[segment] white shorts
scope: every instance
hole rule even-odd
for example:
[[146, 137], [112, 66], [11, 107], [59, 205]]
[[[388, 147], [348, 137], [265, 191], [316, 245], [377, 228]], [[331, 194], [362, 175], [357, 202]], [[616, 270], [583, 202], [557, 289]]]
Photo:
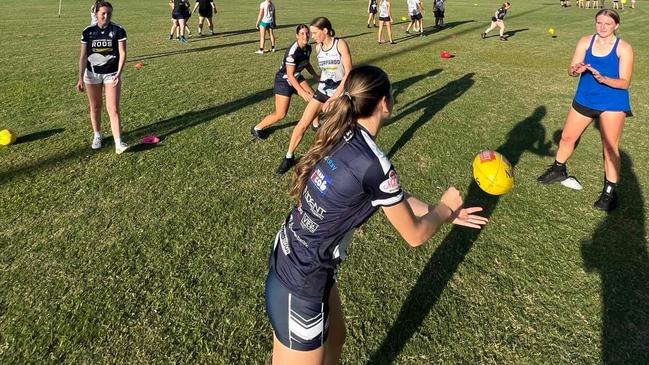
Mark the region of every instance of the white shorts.
[[89, 84], [99, 84], [114, 83], [114, 80], [116, 73], [102, 74], [95, 73], [90, 71], [91, 70], [86, 69], [83, 79], [84, 83]]

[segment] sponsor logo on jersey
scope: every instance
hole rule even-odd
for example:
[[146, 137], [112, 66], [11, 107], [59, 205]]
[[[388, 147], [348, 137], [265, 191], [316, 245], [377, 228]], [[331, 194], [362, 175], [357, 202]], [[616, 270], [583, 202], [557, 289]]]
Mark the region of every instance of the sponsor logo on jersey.
[[354, 132], [351, 130], [349, 130], [345, 133], [344, 138], [345, 142], [349, 142], [353, 137], [354, 136]]
[[112, 31], [109, 32], [109, 37], [112, 38], [113, 38], [114, 34], [114, 32]]
[[286, 227], [283, 225], [279, 233], [279, 237], [278, 237], [281, 249], [285, 255], [289, 255], [291, 252], [290, 247], [286, 233]]
[[388, 174], [388, 179], [382, 182], [379, 187], [382, 192], [389, 193], [389, 194], [398, 192], [401, 189], [399, 180], [398, 175], [394, 169], [391, 169]]
[[327, 155], [324, 159], [327, 164], [332, 171], [335, 171], [337, 168], [333, 160], [328, 156]]
[[107, 48], [112, 49], [113, 46], [112, 41], [111, 39], [100, 39], [96, 40], [93, 40], [91, 44], [91, 47], [94, 48]]
[[309, 247], [307, 242], [298, 235], [293, 229], [293, 217], [291, 214], [289, 221], [288, 228], [292, 234], [295, 239], [304, 246], [307, 247]]
[[310, 178], [311, 182], [315, 187], [318, 192], [322, 195], [326, 195], [328, 189], [331, 184], [331, 179], [318, 168], [316, 168], [312, 174]]
[[323, 219], [326, 212], [326, 210], [319, 206], [313, 197], [309, 194], [308, 189], [305, 189], [303, 194], [305, 202], [306, 202], [310, 209], [311, 213], [320, 219]]
[[308, 214], [304, 213], [301, 220], [300, 224], [303, 228], [312, 233], [314, 233], [318, 229], [319, 225], [312, 220], [308, 215]]

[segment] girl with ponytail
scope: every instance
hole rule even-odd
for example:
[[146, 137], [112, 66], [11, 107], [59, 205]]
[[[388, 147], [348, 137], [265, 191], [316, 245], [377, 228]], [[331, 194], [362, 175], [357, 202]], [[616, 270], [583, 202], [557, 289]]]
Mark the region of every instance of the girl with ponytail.
[[270, 256], [265, 293], [267, 312], [274, 331], [273, 364], [339, 364], [346, 331], [340, 297], [334, 280], [336, 269], [347, 256], [347, 249], [354, 231], [372, 216], [380, 207], [393, 225], [410, 246], [418, 246], [426, 242], [446, 222], [480, 229], [488, 220], [476, 214], [482, 207], [462, 208], [463, 201], [459, 192], [451, 186], [443, 195], [437, 205], [428, 205], [402, 190], [396, 171], [375, 141], [383, 123], [389, 118], [393, 105], [390, 82], [384, 71], [374, 66], [361, 66], [351, 71], [340, 97], [331, 99], [331, 107], [324, 115], [314, 144], [296, 166], [290, 195], [298, 201], [286, 218], [275, 238], [274, 247]]
[[311, 36], [315, 40], [318, 63], [321, 73], [317, 90], [314, 96], [309, 102], [298, 123], [293, 130], [287, 154], [276, 171], [280, 175], [285, 173], [296, 163], [293, 155], [309, 125], [313, 123], [319, 113], [329, 109], [330, 100], [341, 95], [349, 72], [353, 66], [350, 53], [347, 43], [343, 40], [335, 37], [335, 31], [327, 18], [320, 17], [313, 20], [310, 27]]

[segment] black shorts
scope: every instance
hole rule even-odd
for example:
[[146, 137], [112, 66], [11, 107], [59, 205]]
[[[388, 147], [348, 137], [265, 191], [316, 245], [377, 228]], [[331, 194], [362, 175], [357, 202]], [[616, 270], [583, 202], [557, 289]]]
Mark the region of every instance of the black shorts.
[[199, 16], [201, 17], [208, 18], [212, 18], [213, 16], [213, 11], [207, 10], [209, 11], [200, 11], [199, 9]]
[[[594, 119], [598, 119], [600, 116], [604, 111], [594, 109], [584, 106], [573, 100], [572, 104], [572, 108], [580, 114], [587, 117]], [[632, 112], [630, 111], [625, 111], [626, 116], [629, 117], [633, 116]]]
[[444, 18], [444, 11], [440, 10], [435, 10], [434, 12], [434, 16], [437, 18]]
[[172, 15], [172, 19], [181, 20], [186, 20], [190, 18], [190, 14], [189, 14], [186, 12], [173, 12]]
[[412, 16], [410, 17], [412, 21], [419, 20], [423, 18], [422, 14], [420, 13], [418, 13], [414, 15], [410, 15]]
[[[291, 85], [289, 83], [288, 79], [284, 79], [282, 74], [277, 73], [275, 78], [273, 90], [274, 94], [283, 96], [290, 97], [297, 92], [295, 88]], [[301, 75], [296, 78], [300, 83], [306, 79]]]
[[330, 96], [327, 95], [323, 93], [318, 90], [319, 91], [316, 91], [314, 95], [314, 99], [315, 99], [321, 103], [324, 103], [330, 99]]
[[376, 7], [372, 7], [369, 9], [369, 13], [372, 14], [377, 14], [377, 9]]
[[379, 17], [380, 22], [381, 21], [390, 22], [391, 20], [391, 18], [389, 17]]
[[265, 297], [267, 314], [276, 337], [283, 345], [291, 349], [301, 351], [310, 351], [320, 348], [325, 342], [328, 335], [329, 319], [329, 310], [328, 299], [330, 290], [325, 296], [322, 302], [304, 300], [292, 294], [280, 281], [272, 268], [267, 277], [265, 287]]

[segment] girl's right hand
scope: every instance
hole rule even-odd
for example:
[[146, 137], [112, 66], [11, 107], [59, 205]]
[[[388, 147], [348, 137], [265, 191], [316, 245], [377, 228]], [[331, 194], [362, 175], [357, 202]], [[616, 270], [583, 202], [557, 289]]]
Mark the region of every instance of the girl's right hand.
[[580, 62], [576, 64], [571, 66], [571, 72], [573, 75], [577, 75], [582, 73], [586, 71], [589, 65], [584, 64], [583, 62]]
[[76, 87], [77, 91], [82, 92], [86, 91], [85, 90], [85, 88], [83, 80], [80, 79], [77, 84]]

